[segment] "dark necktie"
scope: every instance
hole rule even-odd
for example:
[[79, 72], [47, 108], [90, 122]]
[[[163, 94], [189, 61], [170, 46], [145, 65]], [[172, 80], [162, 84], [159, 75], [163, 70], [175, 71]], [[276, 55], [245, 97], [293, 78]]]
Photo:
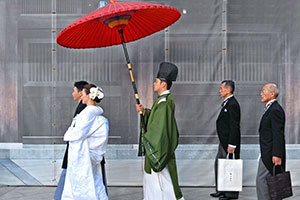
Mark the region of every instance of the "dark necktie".
[[265, 105], [264, 109], [264, 113], [265, 113], [274, 102], [270, 103], [266, 105]]
[[222, 109], [228, 101], [228, 99], [224, 101], [223, 101], [221, 105]]

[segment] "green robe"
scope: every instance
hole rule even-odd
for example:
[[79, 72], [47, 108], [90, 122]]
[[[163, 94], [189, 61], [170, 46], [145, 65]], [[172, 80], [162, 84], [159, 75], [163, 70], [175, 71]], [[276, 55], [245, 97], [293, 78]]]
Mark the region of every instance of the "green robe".
[[[168, 164], [168, 167], [174, 190], [176, 199], [182, 198], [182, 194], [178, 182], [177, 169], [176, 164], [175, 153], [178, 143], [178, 139], [179, 135], [175, 118], [175, 105], [172, 97], [169, 93], [158, 97], [150, 110], [146, 109], [144, 117], [147, 129], [147, 133], [143, 133], [142, 128], [141, 129], [141, 136], [139, 146], [139, 156], [145, 155], [145, 165], [144, 169], [146, 173], [151, 174], [151, 169], [156, 172], [161, 172]], [[158, 102], [164, 97], [164, 101], [161, 101], [158, 105]]]

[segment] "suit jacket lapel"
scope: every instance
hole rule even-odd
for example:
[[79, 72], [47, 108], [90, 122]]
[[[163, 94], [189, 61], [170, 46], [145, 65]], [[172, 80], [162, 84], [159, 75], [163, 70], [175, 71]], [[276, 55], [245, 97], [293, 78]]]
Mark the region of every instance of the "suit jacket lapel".
[[221, 107], [221, 110], [218, 116], [217, 120], [218, 120], [223, 116], [224, 112], [224, 109], [225, 105], [222, 109]]
[[260, 121], [259, 129], [259, 133], [260, 132], [262, 124], [263, 120], [264, 121], [266, 114], [269, 110], [268, 111], [264, 113]]
[[228, 99], [226, 104], [224, 104], [226, 105], [222, 107], [218, 117], [217, 120], [219, 120], [223, 115], [225, 111], [225, 110], [227, 107], [229, 103], [234, 97], [233, 95], [232, 97]]
[[275, 101], [270, 105], [270, 106], [267, 111], [265, 111], [261, 119], [259, 127], [259, 132], [261, 130], [261, 126], [263, 121], [264, 121], [266, 117], [269, 113], [272, 108], [272, 106], [273, 106], [279, 102]]

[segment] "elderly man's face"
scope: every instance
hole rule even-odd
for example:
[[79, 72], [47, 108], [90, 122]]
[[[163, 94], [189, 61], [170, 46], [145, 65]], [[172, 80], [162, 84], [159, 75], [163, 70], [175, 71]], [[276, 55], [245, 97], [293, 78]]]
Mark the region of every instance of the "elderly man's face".
[[219, 93], [221, 97], [225, 98], [224, 99], [229, 96], [231, 95], [230, 88], [228, 87], [226, 87], [225, 83], [222, 83], [220, 87]]
[[275, 98], [275, 95], [273, 91], [272, 93], [269, 89], [269, 85], [265, 85], [262, 90], [260, 94], [261, 98], [261, 103], [262, 101], [265, 105], [266, 104], [271, 100]]

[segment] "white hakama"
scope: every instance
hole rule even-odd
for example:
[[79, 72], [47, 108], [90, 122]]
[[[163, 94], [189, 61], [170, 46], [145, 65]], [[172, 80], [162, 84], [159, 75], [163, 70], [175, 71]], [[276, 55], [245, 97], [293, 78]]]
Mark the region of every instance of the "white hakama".
[[[143, 186], [144, 200], [176, 200], [172, 182], [168, 168], [169, 167], [165, 167], [162, 171], [157, 173], [155, 172], [151, 169], [151, 174], [149, 174], [144, 171], [143, 182]], [[183, 196], [180, 200], [184, 200]]]

